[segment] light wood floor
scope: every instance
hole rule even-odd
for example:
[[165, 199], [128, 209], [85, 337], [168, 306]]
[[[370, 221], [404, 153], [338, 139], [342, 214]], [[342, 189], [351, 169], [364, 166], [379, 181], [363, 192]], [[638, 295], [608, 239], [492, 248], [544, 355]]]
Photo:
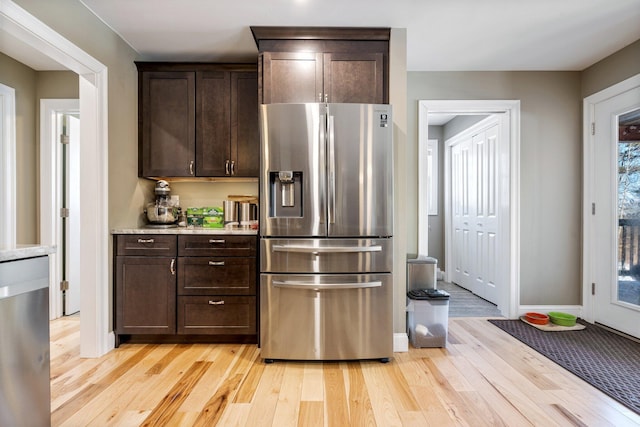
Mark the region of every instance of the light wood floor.
[[391, 363], [383, 364], [376, 361], [319, 363], [297, 362], [280, 362], [264, 365], [256, 345], [159, 345], [125, 344], [99, 359], [79, 359], [79, 317], [70, 317], [51, 322], [52, 426], [61, 426], [340, 426], [621, 426], [640, 425], [640, 417], [483, 319], [475, 318], [452, 318], [449, 325], [449, 342], [446, 349], [412, 349], [406, 353], [396, 353]]

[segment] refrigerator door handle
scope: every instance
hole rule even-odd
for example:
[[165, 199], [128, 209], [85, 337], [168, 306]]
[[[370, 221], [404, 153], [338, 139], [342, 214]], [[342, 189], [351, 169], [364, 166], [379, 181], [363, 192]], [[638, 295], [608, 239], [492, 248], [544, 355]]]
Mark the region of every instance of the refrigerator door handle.
[[309, 283], [294, 281], [280, 281], [274, 280], [272, 283], [274, 287], [303, 289], [310, 290], [319, 290], [342, 289], [357, 289], [381, 287], [383, 282], [377, 281], [354, 283], [324, 283], [320, 284], [316, 283]]
[[335, 246], [317, 247], [309, 246], [287, 245], [273, 245], [271, 249], [275, 252], [286, 252], [309, 253], [348, 253], [371, 252], [382, 252], [382, 246], [377, 245], [371, 246], [352, 246], [348, 247], [344, 246]]
[[335, 143], [334, 120], [334, 116], [330, 115], [328, 117], [328, 155], [327, 153], [328, 161], [328, 180], [327, 184], [328, 206], [328, 224], [335, 224], [335, 181], [336, 177], [335, 172]]

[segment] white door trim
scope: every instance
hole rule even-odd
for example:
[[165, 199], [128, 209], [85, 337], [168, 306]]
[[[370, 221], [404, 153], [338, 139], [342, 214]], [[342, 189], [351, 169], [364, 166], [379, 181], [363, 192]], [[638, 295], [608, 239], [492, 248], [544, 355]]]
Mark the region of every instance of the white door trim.
[[80, 266], [81, 300], [81, 357], [99, 357], [114, 347], [114, 337], [110, 329], [109, 303], [108, 204], [108, 89], [107, 67], [10, 0], [0, 0], [0, 23], [3, 29], [80, 76], [80, 112], [82, 119], [80, 157], [80, 225], [82, 236], [77, 262]]
[[[62, 191], [60, 179], [62, 171], [60, 169], [61, 163], [59, 138], [56, 120], [56, 113], [78, 113], [80, 108], [79, 99], [40, 99], [40, 243], [44, 245], [57, 245], [61, 237], [61, 223], [59, 214]], [[59, 280], [62, 274], [58, 251], [57, 252], [49, 256], [50, 274], [50, 319], [54, 319], [62, 316], [63, 310], [62, 296], [59, 287]], [[69, 277], [79, 277], [79, 263], [70, 263]], [[75, 228], [70, 234], [79, 238], [80, 230], [76, 221], [69, 224]], [[69, 197], [76, 200], [80, 197], [76, 192], [72, 192]], [[79, 147], [70, 145], [69, 149], [78, 153]], [[81, 244], [78, 240], [77, 245]]]
[[[510, 167], [508, 182], [508, 188], [504, 189], [506, 193], [500, 196], [509, 203], [506, 207], [508, 223], [504, 225], [506, 245], [509, 249], [505, 251], [508, 259], [503, 276], [509, 285], [507, 294], [501, 300], [498, 307], [504, 316], [510, 318], [517, 318], [519, 314], [520, 264], [520, 100], [419, 100], [419, 144], [427, 144], [428, 117], [429, 113], [474, 114], [482, 114], [505, 113], [509, 121], [509, 125], [504, 129], [508, 134], [509, 145], [504, 148], [508, 150], [508, 156]], [[448, 213], [448, 195], [445, 190], [445, 230], [448, 226], [446, 220]], [[449, 151], [445, 146], [445, 170]], [[449, 185], [447, 176], [445, 172], [445, 187]], [[424, 219], [419, 216], [419, 223]], [[445, 254], [448, 249], [445, 245]]]
[[590, 323], [595, 323], [595, 297], [592, 293], [592, 285], [594, 281], [593, 260], [594, 255], [593, 251], [595, 227], [595, 220], [592, 214], [592, 203], [594, 199], [595, 185], [594, 181], [595, 177], [595, 137], [592, 133], [595, 119], [595, 105], [601, 102], [640, 86], [640, 73], [603, 90], [587, 97], [583, 101], [583, 177], [582, 238], [583, 242], [582, 249], [582, 278], [583, 304], [581, 317]]
[[15, 123], [16, 119], [15, 102], [15, 89], [5, 85], [0, 84], [0, 135], [0, 206], [2, 206], [0, 213], [0, 247], [14, 247], [16, 243], [16, 166], [16, 136]]

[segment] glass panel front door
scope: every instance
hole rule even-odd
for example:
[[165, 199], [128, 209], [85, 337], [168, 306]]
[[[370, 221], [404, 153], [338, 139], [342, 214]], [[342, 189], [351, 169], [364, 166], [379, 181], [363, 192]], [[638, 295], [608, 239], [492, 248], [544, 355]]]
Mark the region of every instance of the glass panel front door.
[[617, 263], [618, 268], [617, 293], [617, 299], [618, 303], [640, 306], [640, 108], [618, 116], [618, 158], [617, 162], [618, 170], [617, 176], [618, 192], [617, 225], [618, 250]]

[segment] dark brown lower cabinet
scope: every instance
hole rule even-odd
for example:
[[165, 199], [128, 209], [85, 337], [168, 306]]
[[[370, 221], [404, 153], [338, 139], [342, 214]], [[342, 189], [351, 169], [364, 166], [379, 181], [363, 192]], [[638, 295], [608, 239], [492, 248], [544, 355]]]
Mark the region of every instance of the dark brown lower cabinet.
[[176, 281], [175, 270], [172, 270], [172, 261], [175, 265], [175, 258], [157, 257], [146, 257], [116, 256], [117, 276], [116, 285], [116, 334], [176, 334]]
[[114, 311], [116, 346], [125, 340], [149, 342], [257, 342], [257, 261], [256, 252], [257, 240], [256, 236], [210, 235], [127, 235], [115, 235], [116, 258], [115, 262]]

